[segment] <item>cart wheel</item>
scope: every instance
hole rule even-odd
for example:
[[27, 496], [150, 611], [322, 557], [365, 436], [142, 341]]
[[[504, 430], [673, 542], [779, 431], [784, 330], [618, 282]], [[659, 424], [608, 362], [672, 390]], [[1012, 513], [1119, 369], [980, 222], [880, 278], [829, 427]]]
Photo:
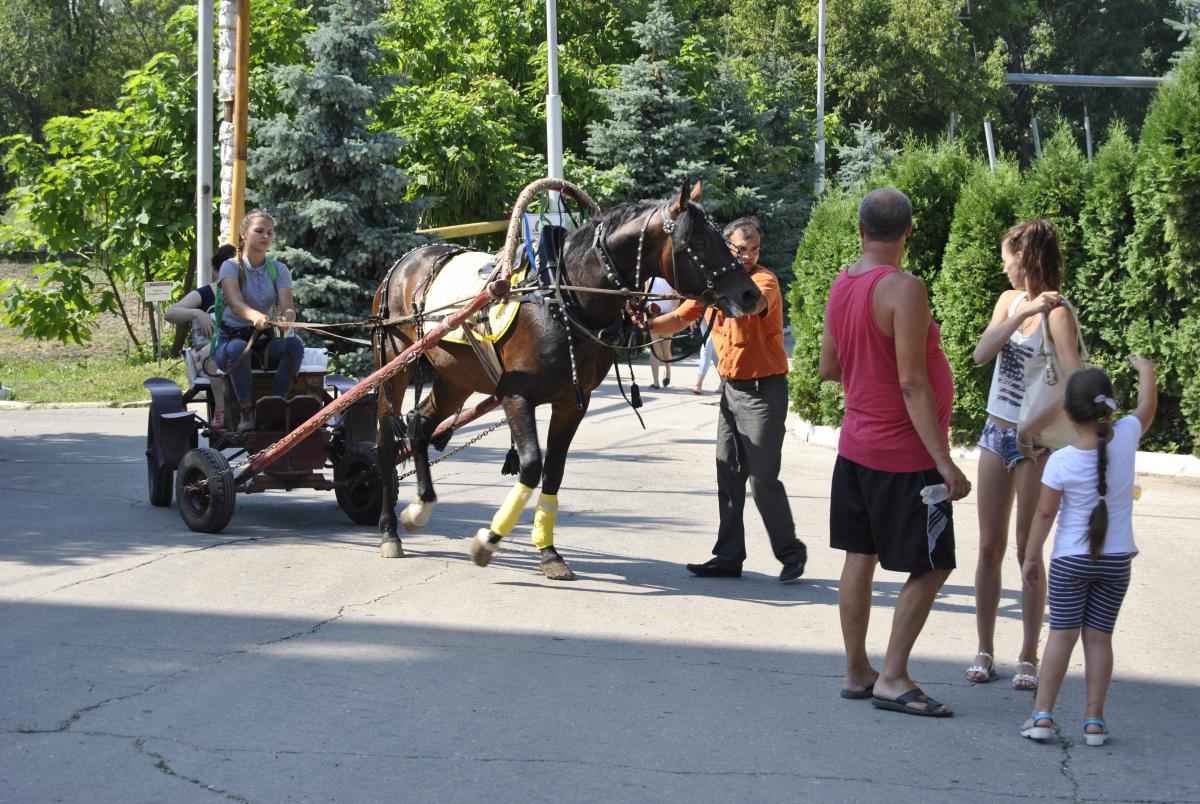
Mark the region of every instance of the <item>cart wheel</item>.
[[334, 464], [334, 481], [346, 485], [339, 485], [334, 489], [338, 504], [353, 522], [363, 525], [373, 525], [379, 522], [383, 501], [383, 490], [377, 470], [375, 445], [368, 442], [349, 443], [343, 457]]
[[173, 482], [173, 470], [159, 465], [154, 439], [153, 417], [158, 414], [152, 408], [150, 414], [151, 419], [148, 423], [147, 445], [146, 452], [149, 501], [153, 506], [162, 507], [169, 506], [172, 500]]
[[219, 451], [206, 447], [189, 450], [180, 463], [177, 472], [175, 495], [181, 516], [187, 525], [194, 531], [208, 533], [220, 533], [232, 518], [235, 500], [235, 482], [227, 460]]

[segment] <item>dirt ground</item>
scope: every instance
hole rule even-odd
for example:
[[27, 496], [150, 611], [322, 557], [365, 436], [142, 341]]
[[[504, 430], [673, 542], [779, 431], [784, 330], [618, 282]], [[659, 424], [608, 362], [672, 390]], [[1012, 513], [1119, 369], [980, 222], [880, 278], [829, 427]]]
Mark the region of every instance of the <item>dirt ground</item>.
[[[92, 339], [82, 345], [24, 338], [16, 328], [0, 326], [0, 360], [37, 358], [46, 360], [81, 359], [117, 356], [126, 356], [134, 350], [123, 321], [118, 314], [101, 314], [92, 329]], [[28, 283], [37, 281], [33, 271], [36, 266], [31, 263], [0, 262], [0, 281], [13, 279]], [[152, 341], [144, 312], [140, 312], [134, 323], [140, 337], [148, 344]], [[130, 298], [123, 297], [127, 305], [131, 302], [136, 304], [140, 298], [135, 295]], [[173, 337], [173, 333], [168, 327], [167, 338]], [[0, 306], [4, 301], [4, 297], [0, 297]]]

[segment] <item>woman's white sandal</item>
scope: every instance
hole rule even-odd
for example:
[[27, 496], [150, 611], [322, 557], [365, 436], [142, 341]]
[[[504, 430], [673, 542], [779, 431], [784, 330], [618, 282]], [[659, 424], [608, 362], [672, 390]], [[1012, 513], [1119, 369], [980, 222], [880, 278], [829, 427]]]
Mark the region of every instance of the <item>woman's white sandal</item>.
[[1036, 663], [1028, 660], [1018, 660], [1017, 664], [1018, 670], [1022, 666], [1028, 666], [1034, 670], [1033, 674], [1019, 672], [1015, 674], [1012, 679], [1012, 688], [1019, 691], [1036, 691], [1039, 683]]
[[[1052, 713], [1046, 712], [1036, 712], [1027, 722], [1028, 726], [1022, 725], [1020, 732], [1021, 736], [1040, 742], [1052, 740], [1055, 736], [1054, 729], [1054, 718]], [[1050, 726], [1038, 726], [1039, 721], [1049, 720]]]
[[[1088, 718], [1084, 720], [1084, 731], [1086, 744], [1090, 746], [1104, 746], [1109, 736], [1105, 720], [1100, 718]], [[1095, 724], [1101, 728], [1101, 732], [1088, 732], [1087, 727]]]
[[997, 678], [997, 673], [993, 656], [986, 652], [977, 652], [976, 657], [985, 657], [989, 662], [988, 666], [977, 664], [968, 667], [965, 673], [967, 680], [973, 683], [985, 683], [993, 681]]

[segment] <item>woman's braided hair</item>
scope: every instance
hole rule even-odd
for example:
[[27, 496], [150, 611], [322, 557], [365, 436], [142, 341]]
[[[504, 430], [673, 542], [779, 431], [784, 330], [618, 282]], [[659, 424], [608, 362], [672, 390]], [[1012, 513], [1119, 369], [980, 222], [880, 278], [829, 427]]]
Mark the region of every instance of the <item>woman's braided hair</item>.
[[1057, 230], [1052, 222], [1045, 220], [1030, 220], [1008, 229], [1002, 239], [1014, 254], [1020, 254], [1019, 263], [1028, 293], [1032, 296], [1047, 290], [1056, 291], [1060, 288], [1063, 265]]
[[1089, 552], [1092, 562], [1097, 561], [1103, 550], [1108, 529], [1107, 492], [1107, 443], [1111, 430], [1113, 386], [1109, 377], [1103, 370], [1095, 367], [1088, 367], [1074, 373], [1068, 380], [1064, 403], [1064, 408], [1072, 420], [1081, 424], [1095, 422], [1097, 436], [1098, 484], [1097, 488], [1099, 499], [1088, 520], [1088, 532]]

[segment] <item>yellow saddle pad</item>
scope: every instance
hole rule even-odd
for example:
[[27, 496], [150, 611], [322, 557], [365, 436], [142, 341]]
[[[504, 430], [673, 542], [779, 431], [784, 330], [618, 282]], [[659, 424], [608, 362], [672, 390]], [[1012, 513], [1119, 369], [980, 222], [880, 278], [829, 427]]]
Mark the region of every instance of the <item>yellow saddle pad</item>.
[[[472, 250], [452, 257], [435, 276], [425, 295], [424, 308], [429, 318], [441, 320], [463, 307], [483, 289], [492, 273], [492, 265], [498, 256]], [[520, 306], [519, 301], [492, 302], [471, 318], [478, 340], [494, 342], [503, 337], [515, 320]], [[461, 327], [448, 333], [444, 339], [451, 342], [467, 344]], [[528, 264], [523, 261], [510, 278], [514, 286], [524, 279]]]

